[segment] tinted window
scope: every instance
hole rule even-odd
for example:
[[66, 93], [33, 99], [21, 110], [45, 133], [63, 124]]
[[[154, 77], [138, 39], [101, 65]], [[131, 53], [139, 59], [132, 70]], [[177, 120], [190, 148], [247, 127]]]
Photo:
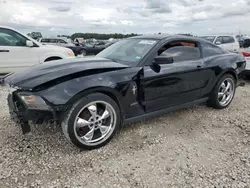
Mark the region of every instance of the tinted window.
[[235, 41], [233, 37], [229, 36], [223, 36], [223, 44], [232, 43], [236, 42]]
[[7, 29], [1, 29], [0, 27], [0, 46], [26, 46], [26, 41], [27, 39], [23, 36], [18, 33], [17, 33], [14, 31]]
[[41, 39], [41, 42], [48, 43], [49, 41], [49, 39]]
[[66, 44], [68, 43], [63, 40], [62, 39], [58, 39], [59, 43], [63, 43]]
[[203, 57], [205, 58], [206, 57], [217, 55], [224, 53], [222, 49], [214, 45], [207, 43], [203, 43], [205, 44], [202, 44]]
[[59, 41], [56, 39], [42, 39], [41, 42], [48, 43], [57, 43]]
[[200, 52], [198, 47], [186, 46], [174, 46], [164, 51], [160, 56], [167, 56], [172, 57], [174, 58], [174, 62], [183, 61], [196, 60], [200, 59]]
[[50, 39], [50, 43], [58, 43], [58, 40], [56, 39]]
[[222, 45], [223, 41], [223, 38], [221, 37], [217, 37], [215, 44], [216, 42], [220, 42]]

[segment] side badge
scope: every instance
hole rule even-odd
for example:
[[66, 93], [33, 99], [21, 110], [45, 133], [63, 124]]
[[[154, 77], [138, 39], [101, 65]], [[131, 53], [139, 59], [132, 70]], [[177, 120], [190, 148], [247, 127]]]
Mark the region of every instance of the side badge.
[[137, 84], [133, 85], [132, 89], [133, 95], [135, 95], [137, 90], [137, 86], [136, 85]]

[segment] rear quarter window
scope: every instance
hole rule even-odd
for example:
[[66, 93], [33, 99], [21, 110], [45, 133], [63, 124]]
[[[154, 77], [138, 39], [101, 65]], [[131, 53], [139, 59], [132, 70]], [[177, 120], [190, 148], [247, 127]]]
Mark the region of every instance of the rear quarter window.
[[202, 53], [204, 58], [217, 55], [223, 54], [224, 52], [221, 48], [209, 43], [204, 43], [200, 46], [202, 46]]
[[188, 61], [192, 60], [196, 60], [200, 59], [200, 52], [198, 47], [190, 46], [175, 46], [168, 49], [161, 54], [161, 56], [164, 56], [173, 57], [174, 61], [175, 62]]

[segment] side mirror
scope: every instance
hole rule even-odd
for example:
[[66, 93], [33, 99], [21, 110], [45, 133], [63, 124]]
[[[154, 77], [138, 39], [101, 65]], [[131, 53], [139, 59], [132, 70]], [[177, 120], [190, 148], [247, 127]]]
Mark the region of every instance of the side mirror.
[[216, 42], [215, 44], [217, 45], [221, 45], [221, 42], [217, 41]]
[[154, 63], [159, 65], [160, 64], [172, 64], [174, 61], [173, 57], [161, 56], [157, 56], [156, 58], [155, 56]]
[[26, 46], [29, 47], [33, 47], [34, 45], [32, 41], [28, 40], [26, 42]]

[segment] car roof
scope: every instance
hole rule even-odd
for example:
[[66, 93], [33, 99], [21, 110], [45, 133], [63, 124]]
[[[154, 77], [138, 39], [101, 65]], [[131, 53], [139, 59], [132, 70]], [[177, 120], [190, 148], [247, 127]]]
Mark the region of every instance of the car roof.
[[143, 35], [132, 37], [131, 38], [144, 39], [159, 40], [168, 39], [172, 39], [189, 40], [198, 41], [202, 41], [204, 42], [205, 40], [198, 37], [195, 37], [183, 35], [166, 35], [158, 34], [156, 35]]
[[133, 37], [130, 38], [146, 39], [152, 39], [161, 40], [165, 38], [167, 38], [172, 35], [167, 35], [163, 34], [165, 35], [159, 34], [155, 35], [141, 35]]
[[199, 35], [199, 37], [211, 36], [211, 37], [224, 36], [228, 36], [235, 37], [235, 35], [222, 34], [220, 35]]
[[1, 25], [0, 24], [0, 28], [10, 29], [11, 30], [16, 30], [13, 28], [9, 27]]
[[[40, 39], [60, 39], [62, 38], [55, 38], [57, 37], [54, 38], [50, 37], [46, 38], [48, 37], [44, 37]], [[62, 39], [62, 40], [63, 40], [64, 39]]]

